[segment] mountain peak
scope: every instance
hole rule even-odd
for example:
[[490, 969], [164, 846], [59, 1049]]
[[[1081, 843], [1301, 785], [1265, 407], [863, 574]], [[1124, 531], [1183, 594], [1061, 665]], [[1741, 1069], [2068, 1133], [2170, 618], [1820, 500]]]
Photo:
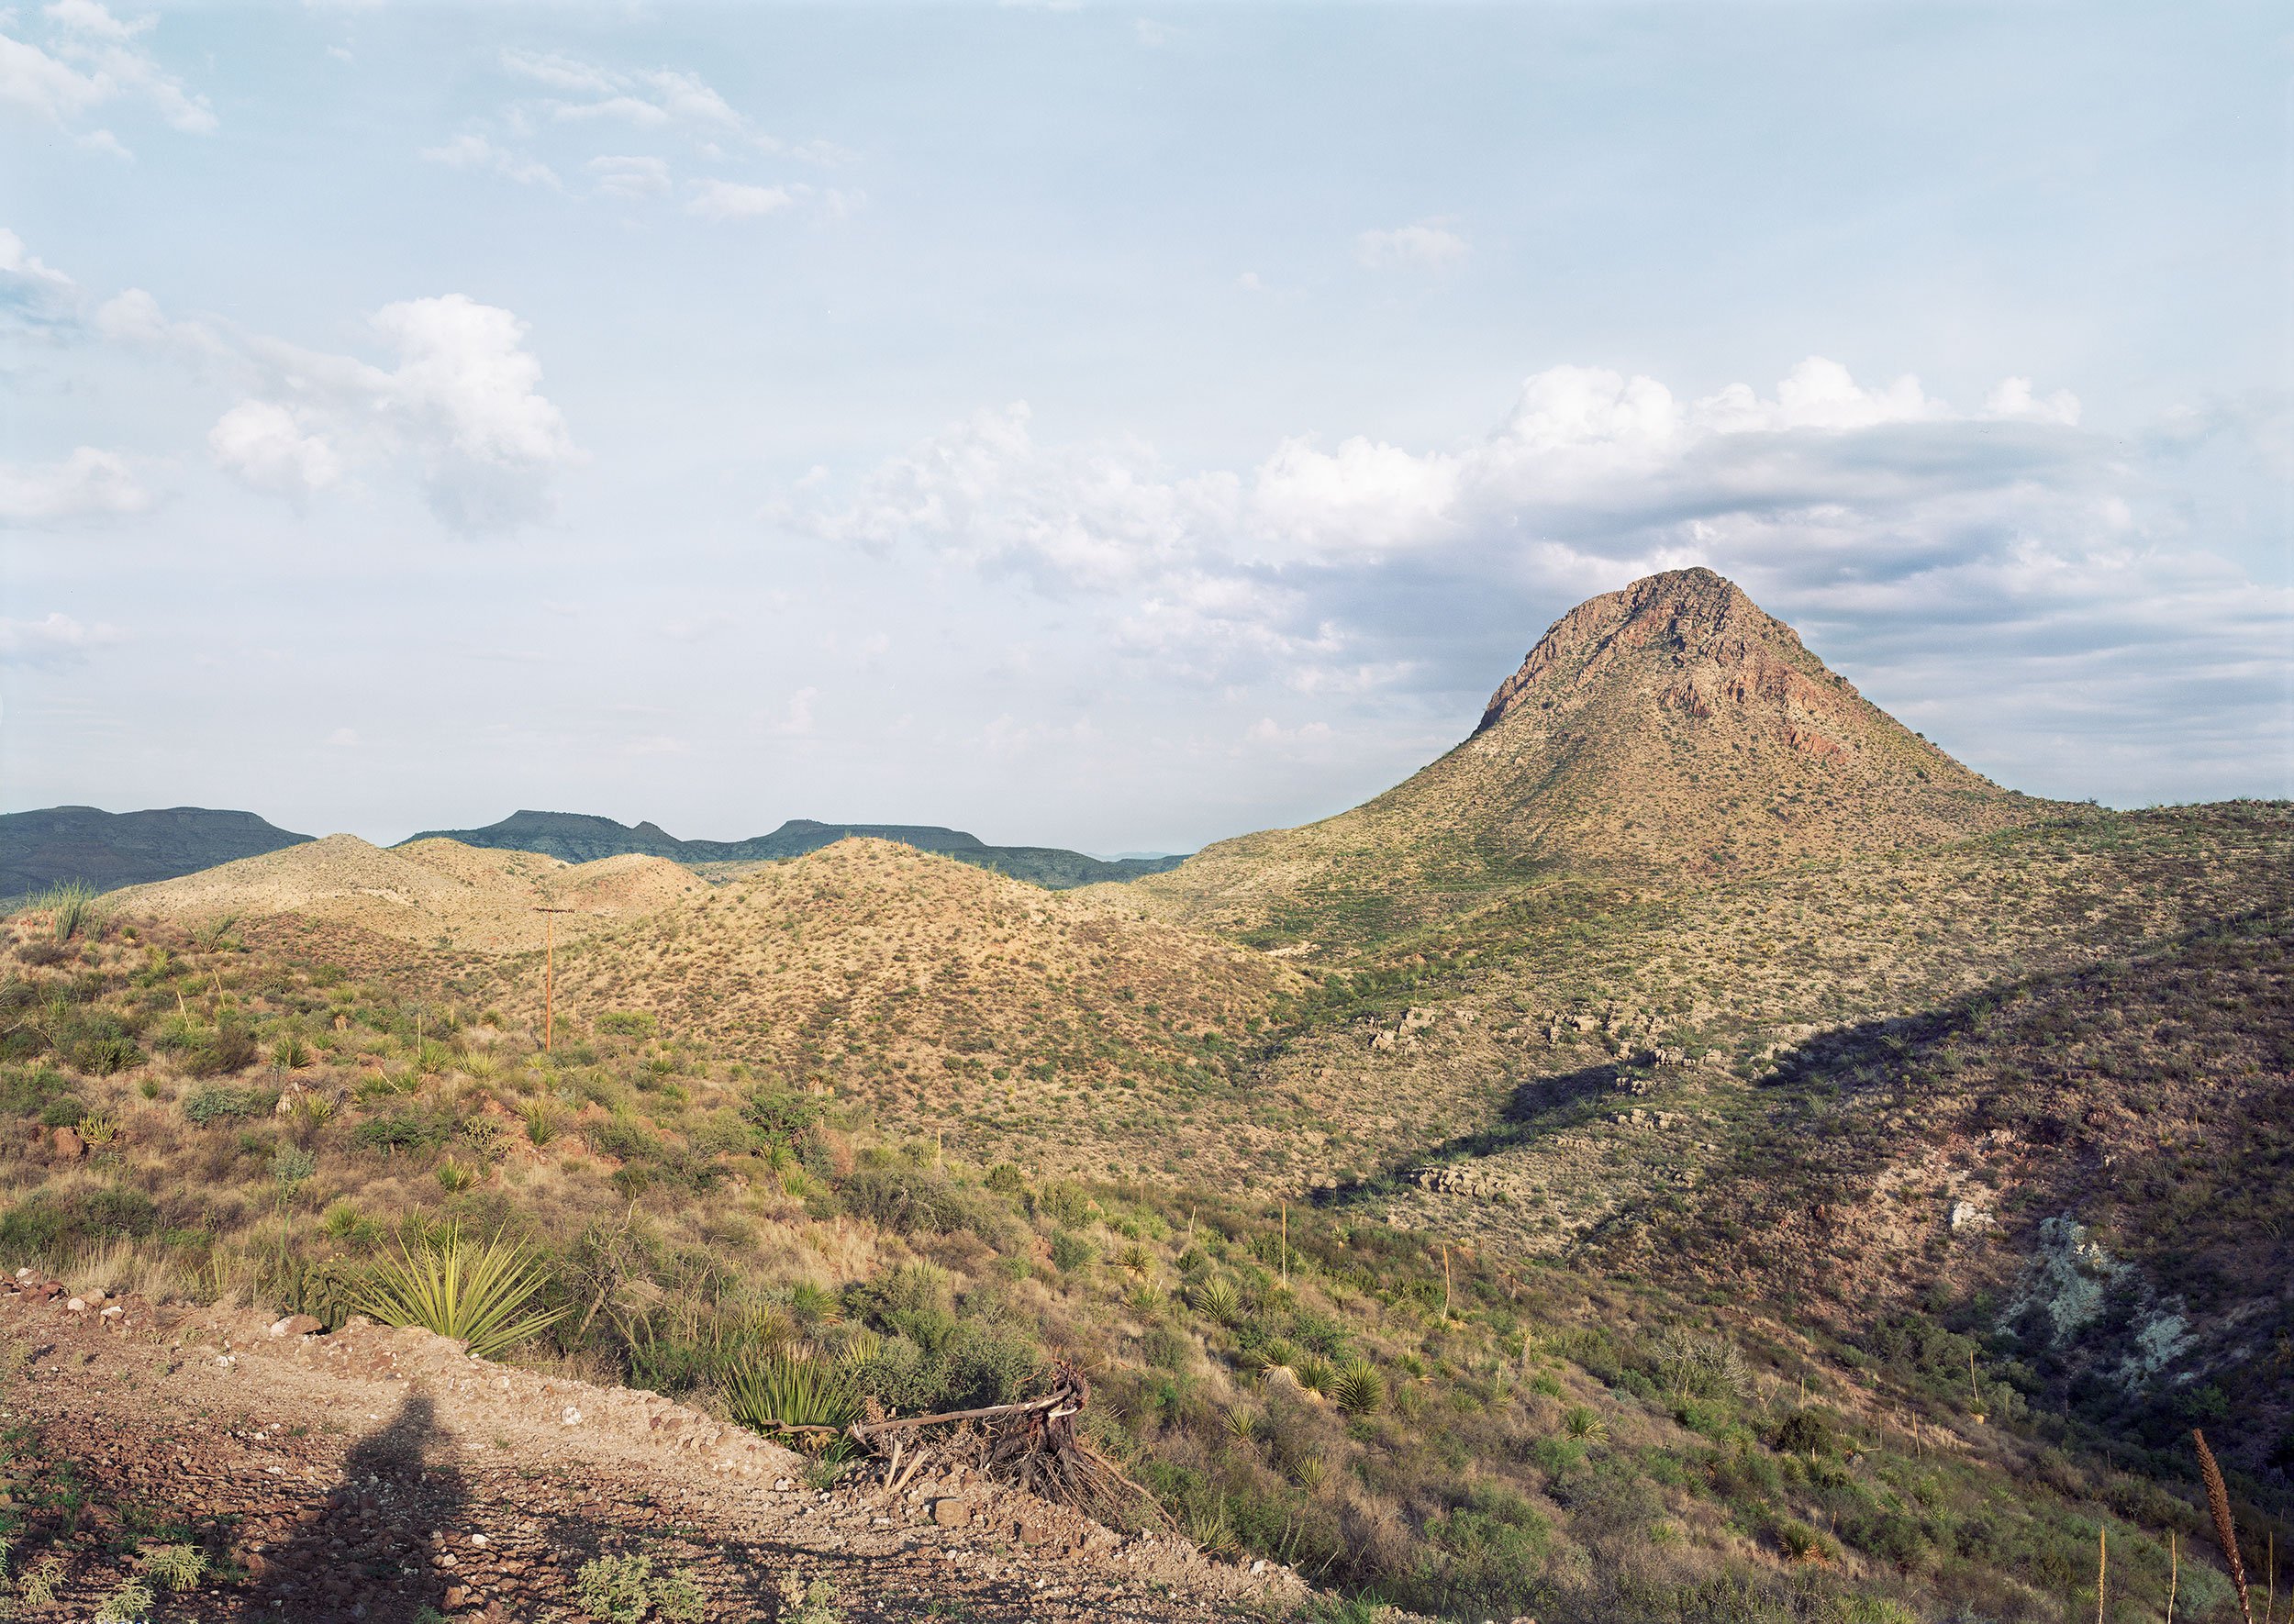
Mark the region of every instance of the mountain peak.
[[2052, 807], [1993, 785], [1872, 705], [1733, 583], [1706, 568], [1655, 573], [1582, 603], [1554, 623], [1492, 696], [1474, 734], [1443, 757], [1364, 805], [1316, 825], [1221, 842], [1149, 886], [1201, 918], [1234, 922], [1283, 912], [1296, 896], [1334, 891], [1372, 892], [1425, 908], [1430, 892], [1466, 899], [1483, 886], [1558, 868], [1623, 874], [1742, 873], [1806, 859], [1937, 845], [2044, 816]]
[[1799, 652], [1803, 648], [1792, 628], [1763, 612], [1732, 581], [1699, 565], [1643, 577], [1617, 591], [1585, 601], [1554, 623], [1525, 659], [1521, 667], [1494, 692], [1475, 733], [1487, 732], [1517, 711], [1550, 672], [1564, 671], [1578, 684], [1640, 649], [1659, 648], [1687, 659], [1704, 658], [1724, 665], [1742, 665], [1765, 644]]

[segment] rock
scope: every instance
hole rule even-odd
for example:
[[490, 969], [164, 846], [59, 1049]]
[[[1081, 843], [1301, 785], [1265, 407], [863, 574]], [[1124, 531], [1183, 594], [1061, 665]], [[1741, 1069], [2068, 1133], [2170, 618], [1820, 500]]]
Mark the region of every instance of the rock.
[[58, 1127], [50, 1133], [51, 1152], [61, 1160], [76, 1160], [85, 1155], [88, 1147], [82, 1136], [72, 1127]]
[[562, 1424], [568, 1426], [579, 1425], [583, 1418], [582, 1413], [577, 1407], [568, 1405], [562, 1409], [561, 1417]]
[[1954, 1203], [1949, 1213], [1949, 1227], [1954, 1232], [1989, 1227], [1994, 1221], [1992, 1216], [1971, 1202], [1963, 1199]]
[[324, 1329], [323, 1322], [309, 1314], [296, 1314], [281, 1318], [271, 1325], [268, 1332], [273, 1338], [297, 1337], [319, 1332]]
[[76, 1296], [70, 1298], [65, 1305], [67, 1311], [76, 1314], [83, 1313], [87, 1309], [88, 1305], [85, 1299]]
[[949, 1529], [963, 1528], [969, 1525], [974, 1516], [968, 1502], [957, 1498], [944, 1497], [934, 1501], [931, 1509], [932, 1518], [939, 1527]]

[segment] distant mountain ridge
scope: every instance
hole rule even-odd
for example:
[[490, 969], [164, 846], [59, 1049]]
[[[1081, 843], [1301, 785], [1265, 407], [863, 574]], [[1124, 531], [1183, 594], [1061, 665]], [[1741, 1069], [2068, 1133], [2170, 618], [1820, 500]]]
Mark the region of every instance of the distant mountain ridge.
[[942, 827], [834, 823], [792, 818], [769, 834], [733, 841], [677, 839], [649, 820], [631, 827], [600, 816], [522, 809], [492, 825], [477, 829], [425, 830], [400, 843], [440, 838], [476, 847], [533, 851], [579, 863], [629, 852], [662, 857], [687, 865], [779, 861], [797, 857], [852, 836], [885, 840], [948, 857], [1052, 889], [1129, 880], [1170, 870], [1185, 860], [1181, 856], [1102, 860], [1065, 849], [989, 845], [969, 833]]
[[79, 881], [100, 890], [176, 878], [241, 858], [259, 855], [313, 840], [311, 836], [281, 829], [252, 812], [184, 806], [114, 814], [93, 806], [63, 806], [0, 815], [0, 900], [24, 896], [60, 884]]

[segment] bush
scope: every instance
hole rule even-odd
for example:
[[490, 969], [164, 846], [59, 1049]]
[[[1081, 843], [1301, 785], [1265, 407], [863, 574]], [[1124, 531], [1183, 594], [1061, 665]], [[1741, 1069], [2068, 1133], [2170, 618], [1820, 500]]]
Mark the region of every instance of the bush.
[[218, 1075], [237, 1072], [254, 1062], [258, 1050], [253, 1033], [239, 1023], [226, 1019], [211, 1033], [184, 1050], [179, 1062], [186, 1074], [196, 1076]]
[[654, 1017], [646, 1011], [607, 1010], [597, 1016], [594, 1024], [597, 1032], [612, 1035], [648, 1038], [655, 1032], [657, 1024]]
[[577, 1574], [574, 1597], [583, 1613], [603, 1624], [640, 1624], [652, 1607], [651, 1585], [652, 1563], [650, 1558], [636, 1555], [622, 1557], [600, 1557], [584, 1564]]
[[923, 1233], [947, 1234], [967, 1229], [992, 1237], [1002, 1226], [1002, 1217], [976, 1196], [937, 1171], [893, 1166], [858, 1169], [839, 1185], [839, 1193], [848, 1211], [869, 1219], [883, 1229], [905, 1235]]
[[160, 1214], [151, 1200], [140, 1192], [121, 1186], [95, 1190], [77, 1190], [61, 1195], [40, 1192], [22, 1200], [0, 1218], [0, 1257], [40, 1256], [58, 1261], [66, 1253], [123, 1239], [143, 1239], [160, 1229]]
[[438, 1113], [415, 1107], [378, 1115], [360, 1123], [352, 1133], [352, 1143], [358, 1147], [382, 1151], [386, 1156], [399, 1151], [419, 1151], [438, 1150], [446, 1143], [451, 1130], [451, 1120]]
[[185, 1117], [195, 1125], [206, 1126], [219, 1121], [262, 1117], [275, 1107], [276, 1096], [265, 1091], [218, 1086], [203, 1089], [187, 1097], [183, 1107]]

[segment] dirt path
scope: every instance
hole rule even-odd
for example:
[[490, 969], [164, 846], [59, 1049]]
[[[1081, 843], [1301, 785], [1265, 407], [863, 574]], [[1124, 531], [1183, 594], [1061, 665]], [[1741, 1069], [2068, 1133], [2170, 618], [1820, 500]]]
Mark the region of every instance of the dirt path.
[[160, 1590], [158, 1619], [413, 1624], [425, 1612], [490, 1620], [578, 1619], [577, 1571], [597, 1556], [649, 1556], [658, 1575], [685, 1571], [706, 1595], [710, 1620], [797, 1618], [784, 1586], [828, 1583], [838, 1618], [1148, 1622], [1261, 1615], [1305, 1594], [1292, 1574], [1208, 1561], [1177, 1538], [1123, 1538], [1061, 1508], [1001, 1490], [962, 1465], [933, 1464], [896, 1496], [874, 1484], [818, 1493], [806, 1486], [801, 1457], [653, 1395], [592, 1386], [469, 1359], [444, 1338], [353, 1323], [335, 1335], [295, 1335], [255, 1315], [67, 1298], [55, 1285], [27, 1274], [0, 1287], [0, 1519], [15, 1519], [11, 1576], [61, 1562], [54, 1603], [25, 1617], [86, 1619], [139, 1571], [139, 1552], [185, 1541], [207, 1553], [207, 1577], [180, 1596]]

